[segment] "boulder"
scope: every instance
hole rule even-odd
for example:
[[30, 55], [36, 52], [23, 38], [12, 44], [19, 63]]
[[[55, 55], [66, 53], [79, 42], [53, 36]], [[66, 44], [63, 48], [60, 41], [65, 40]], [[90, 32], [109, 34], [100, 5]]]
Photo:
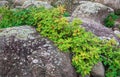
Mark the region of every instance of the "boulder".
[[16, 6], [22, 6], [23, 4], [26, 0], [12, 0], [12, 3]]
[[0, 1], [0, 7], [2, 6], [6, 6], [10, 3], [7, 1]]
[[[85, 77], [92, 77], [90, 75], [86, 75]], [[78, 77], [82, 77], [80, 74]]]
[[105, 69], [102, 63], [100, 62], [99, 62], [95, 65], [94, 66], [92, 69], [91, 73], [93, 77], [105, 77]]
[[27, 2], [26, 0], [22, 6], [22, 8], [26, 8], [32, 6], [38, 7], [42, 6], [49, 9], [49, 8], [53, 8], [52, 7], [49, 3], [44, 1], [45, 2], [41, 1], [29, 0], [27, 0]]
[[115, 11], [111, 8], [99, 3], [88, 1], [80, 1], [80, 5], [76, 7], [75, 11], [72, 13], [72, 17], [84, 18], [88, 18], [100, 23], [102, 23], [104, 19], [105, 17], [106, 19], [106, 16], [110, 13], [114, 12]]
[[106, 5], [110, 7], [111, 7], [116, 10], [119, 9], [120, 9], [120, 0], [95, 0], [93, 1], [98, 2]]
[[87, 19], [83, 18], [85, 19], [81, 19], [83, 23], [81, 26], [85, 28], [86, 30], [91, 32], [97, 36], [101, 39], [105, 39], [109, 40], [113, 38], [117, 41], [118, 45], [120, 43], [120, 39], [117, 35], [116, 37], [115, 33], [112, 31], [113, 30], [106, 27], [100, 23], [94, 21], [94, 20], [89, 19], [85, 18]]
[[112, 8], [111, 10], [111, 8], [99, 3], [87, 1], [80, 1], [81, 3], [72, 14], [71, 19], [71, 20], [75, 18], [80, 18], [82, 20], [83, 24], [81, 26], [85, 28], [86, 28], [87, 31], [91, 31], [93, 33], [97, 36], [101, 38], [99, 39], [104, 39], [111, 40], [109, 39], [114, 38], [118, 43], [119, 45], [120, 41], [120, 38], [114, 34], [114, 32], [110, 29], [108, 28], [103, 25], [103, 21], [104, 19], [109, 13], [114, 12]]
[[116, 35], [117, 36], [120, 38], [120, 31], [116, 30], [114, 32]]
[[51, 41], [46, 38], [44, 38], [36, 32], [36, 31], [33, 27], [27, 26], [23, 26], [19, 27], [15, 27], [3, 29], [0, 29], [0, 77], [76, 77], [75, 71], [74, 70], [71, 64], [71, 61], [69, 57], [69, 54], [63, 53], [57, 49], [57, 48]]

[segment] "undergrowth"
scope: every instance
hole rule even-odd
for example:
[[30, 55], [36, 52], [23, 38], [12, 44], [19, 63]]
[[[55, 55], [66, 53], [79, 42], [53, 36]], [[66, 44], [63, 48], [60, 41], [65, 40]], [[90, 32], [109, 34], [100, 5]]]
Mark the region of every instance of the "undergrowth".
[[65, 18], [65, 9], [61, 6], [57, 8], [46, 9], [43, 7], [37, 8], [19, 9], [14, 10], [7, 8], [0, 8], [0, 14], [2, 17], [1, 21], [0, 22], [0, 28], [4, 28], [9, 27], [23, 25], [30, 25], [34, 26], [39, 33], [44, 37], [46, 37], [53, 41], [56, 46], [62, 51], [66, 52], [70, 52], [73, 54], [72, 59], [72, 64], [76, 69], [77, 72], [81, 74], [82, 74], [83, 77], [88, 74], [90, 74], [92, 68], [96, 63], [101, 62], [103, 63], [106, 68], [106, 77], [117, 77], [117, 76], [120, 72], [119, 73], [120, 69], [120, 49], [115, 40], [114, 39], [108, 40], [110, 41], [105, 40], [101, 40], [90, 32], [87, 32], [84, 28], [80, 27], [81, 22], [80, 19], [75, 19], [71, 22], [67, 21], [69, 20]]
[[115, 20], [117, 20], [119, 18], [118, 15], [114, 14], [115, 13], [111, 13], [105, 18], [104, 23], [105, 26], [110, 28], [114, 26], [115, 24]]

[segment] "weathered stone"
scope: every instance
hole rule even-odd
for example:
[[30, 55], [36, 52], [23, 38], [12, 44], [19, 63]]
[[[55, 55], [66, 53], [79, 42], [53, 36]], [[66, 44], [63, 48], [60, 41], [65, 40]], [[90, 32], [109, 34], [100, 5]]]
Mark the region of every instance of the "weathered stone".
[[117, 37], [119, 36], [116, 36], [112, 30], [97, 22], [96, 22], [93, 20], [85, 18], [80, 19], [82, 20], [83, 24], [81, 26], [85, 28], [87, 31], [91, 31], [93, 33], [97, 36], [101, 38], [102, 39], [104, 39], [111, 40], [109, 39], [113, 38], [117, 41], [118, 45], [120, 42], [120, 38]]
[[92, 1], [99, 2], [106, 5], [115, 9], [120, 9], [120, 0], [94, 0]]
[[115, 11], [113, 9], [102, 4], [89, 1], [80, 1], [80, 4], [75, 10], [72, 14], [72, 17], [84, 18], [88, 18], [101, 23], [102, 21], [103, 23], [104, 18], [110, 13]]
[[111, 10], [111, 8], [106, 6], [99, 3], [92, 2], [88, 1], [80, 1], [80, 4], [73, 13], [71, 17], [72, 19], [75, 18], [76, 18], [76, 17], [81, 19], [83, 23], [81, 26], [86, 28], [87, 31], [91, 31], [93, 33], [97, 36], [101, 38], [99, 39], [106, 39], [111, 40], [109, 39], [114, 38], [118, 43], [119, 45], [120, 41], [120, 38], [117, 37], [111, 29], [107, 28], [103, 25], [102, 26], [104, 18], [111, 12], [114, 12], [112, 8]]
[[120, 38], [120, 31], [116, 30], [114, 32], [116, 35], [117, 36]]
[[105, 69], [102, 63], [100, 62], [95, 65], [94, 66], [92, 69], [91, 73], [93, 77], [105, 77]]
[[0, 77], [76, 77], [76, 75], [72, 66], [71, 67], [71, 62], [68, 54], [63, 53], [58, 50], [57, 47], [54, 46], [52, 42], [47, 39], [42, 37], [37, 33], [35, 29], [29, 26], [20, 26], [22, 27], [17, 27], [2, 29], [0, 31]]
[[[86, 75], [85, 77], [90, 77], [90, 75]], [[82, 77], [80, 74], [79, 77]]]
[[7, 1], [0, 1], [0, 7], [3, 6], [7, 6], [9, 2]]
[[27, 0], [27, 2], [26, 0], [22, 6], [22, 8], [26, 8], [30, 6], [33, 6], [38, 7], [42, 6], [49, 9], [49, 8], [53, 8], [52, 7], [48, 2], [39, 1], [31, 0]]
[[120, 19], [116, 21], [115, 20], [115, 25], [113, 27], [113, 31], [116, 30], [120, 31]]

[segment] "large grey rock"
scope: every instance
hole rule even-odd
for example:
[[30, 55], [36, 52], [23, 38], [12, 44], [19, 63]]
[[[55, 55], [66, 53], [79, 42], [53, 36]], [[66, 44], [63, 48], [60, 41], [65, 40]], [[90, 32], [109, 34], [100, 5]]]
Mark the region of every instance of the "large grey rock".
[[[90, 75], [86, 75], [85, 77], [90, 77]], [[80, 74], [79, 77], [82, 77]]]
[[93, 20], [85, 18], [80, 19], [82, 20], [83, 24], [80, 26], [84, 27], [87, 31], [90, 31], [101, 39], [108, 39], [106, 40], [115, 39], [119, 45], [120, 41], [120, 38], [117, 36], [115, 34], [112, 30], [106, 27], [100, 23], [96, 22]]
[[88, 18], [101, 23], [102, 21], [103, 23], [104, 18], [110, 13], [115, 11], [111, 8], [99, 3], [88, 1], [80, 1], [80, 5], [78, 6], [77, 7], [73, 13], [72, 12], [72, 17], [84, 18]]
[[111, 29], [107, 28], [103, 25], [102, 26], [104, 18], [110, 13], [115, 11], [112, 9], [111, 8], [99, 3], [87, 1], [80, 1], [80, 4], [72, 14], [71, 19], [76, 18], [76, 17], [81, 19], [83, 23], [81, 26], [85, 28], [86, 28], [87, 31], [91, 31], [93, 33], [97, 36], [101, 38], [99, 39], [106, 39], [111, 40], [109, 39], [114, 38], [118, 43], [119, 45], [120, 41], [120, 38], [114, 34], [114, 33]]
[[95, 65], [94, 66], [92, 69], [91, 73], [93, 77], [105, 77], [105, 69], [102, 63], [100, 62]]
[[30, 6], [33, 6], [38, 7], [42, 6], [49, 9], [49, 8], [53, 8], [52, 7], [48, 2], [42, 1], [31, 0], [27, 0], [27, 2], [26, 0], [22, 6], [22, 8], [26, 8]]
[[76, 75], [72, 66], [71, 67], [71, 62], [69, 58], [69, 54], [66, 54], [61, 52], [54, 46], [52, 42], [47, 39], [42, 37], [37, 33], [35, 29], [29, 26], [20, 26], [22, 27], [17, 27], [2, 29], [0, 31], [0, 77], [76, 77]]
[[0, 1], [0, 7], [2, 6], [6, 6], [10, 3], [7, 1]]
[[94, 0], [95, 2], [99, 2], [113, 8], [117, 10], [118, 9], [120, 9], [120, 0]]

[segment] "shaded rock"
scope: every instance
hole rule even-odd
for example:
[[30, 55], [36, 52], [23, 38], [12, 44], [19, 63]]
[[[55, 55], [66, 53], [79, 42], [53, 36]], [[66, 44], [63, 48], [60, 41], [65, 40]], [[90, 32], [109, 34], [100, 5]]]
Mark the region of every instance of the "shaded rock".
[[100, 62], [95, 65], [94, 66], [92, 69], [91, 73], [93, 77], [105, 77], [105, 69], [102, 63]]
[[89, 1], [80, 1], [80, 5], [78, 6], [77, 7], [73, 13], [72, 12], [72, 17], [84, 18], [88, 18], [93, 20], [97, 22], [101, 22], [99, 23], [103, 22], [104, 18], [110, 13], [115, 11], [113, 9], [102, 4]]
[[116, 21], [115, 20], [115, 25], [113, 27], [113, 31], [116, 30], [120, 31], [120, 19]]
[[[91, 77], [88, 75], [84, 76], [87, 77]], [[82, 77], [80, 74], [79, 77]]]
[[48, 2], [39, 1], [31, 0], [27, 0], [27, 2], [26, 0], [22, 6], [22, 8], [26, 8], [32, 6], [38, 7], [42, 6], [49, 9], [49, 8], [53, 8], [52, 7]]
[[37, 33], [35, 29], [29, 26], [20, 26], [22, 27], [17, 27], [2, 29], [0, 31], [0, 70], [0, 77], [76, 77], [76, 75], [72, 66], [71, 67], [71, 62], [69, 58], [69, 54], [66, 54], [61, 52], [54, 46], [52, 42], [47, 39], [42, 37]]

